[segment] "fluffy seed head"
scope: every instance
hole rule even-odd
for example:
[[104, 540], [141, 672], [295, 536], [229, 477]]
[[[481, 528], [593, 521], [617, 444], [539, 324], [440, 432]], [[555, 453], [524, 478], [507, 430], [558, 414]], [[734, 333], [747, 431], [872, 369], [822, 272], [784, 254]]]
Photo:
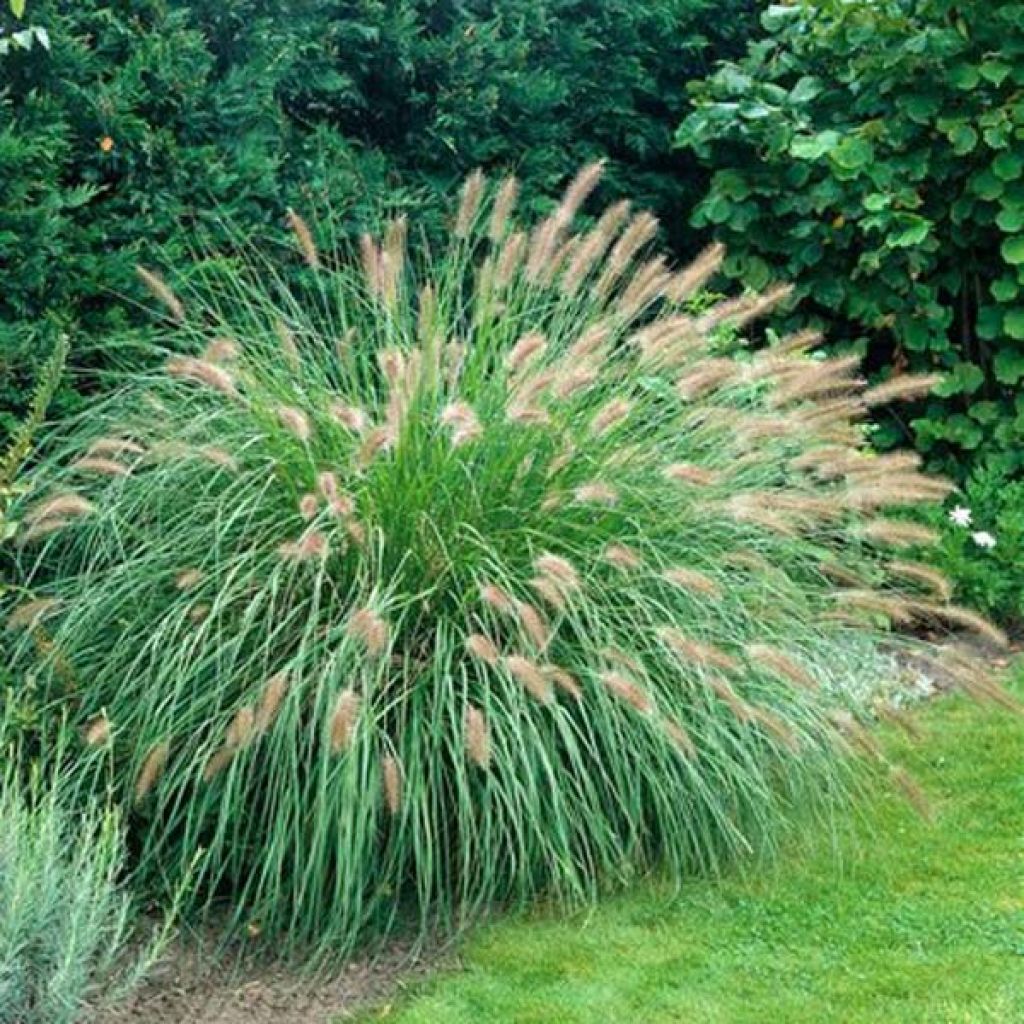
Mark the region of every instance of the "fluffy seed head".
[[347, 634], [363, 643], [368, 653], [372, 655], [379, 655], [385, 651], [389, 642], [390, 632], [387, 622], [370, 607], [365, 607], [354, 612], [348, 621], [346, 628]]
[[464, 723], [466, 751], [470, 760], [479, 767], [485, 769], [489, 767], [491, 755], [490, 736], [486, 719], [481, 709], [467, 705]]
[[535, 663], [520, 655], [512, 655], [504, 658], [503, 662], [507, 670], [517, 682], [519, 682], [534, 699], [545, 704], [551, 703], [553, 699], [553, 692], [549, 680]]
[[358, 719], [361, 702], [359, 695], [352, 688], [347, 688], [340, 693], [335, 702], [329, 721], [329, 741], [332, 754], [338, 754], [345, 750], [349, 747], [355, 726]]

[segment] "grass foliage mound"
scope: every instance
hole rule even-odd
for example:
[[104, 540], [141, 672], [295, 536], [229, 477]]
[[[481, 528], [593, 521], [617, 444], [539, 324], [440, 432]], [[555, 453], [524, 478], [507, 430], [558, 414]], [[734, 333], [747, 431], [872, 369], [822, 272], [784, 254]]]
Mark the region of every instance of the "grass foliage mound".
[[848, 750], [871, 741], [842, 699], [842, 687], [888, 663], [875, 644], [886, 621], [930, 620], [993, 629], [947, 603], [944, 579], [891, 549], [930, 541], [929, 531], [883, 513], [945, 495], [947, 484], [921, 475], [911, 455], [869, 455], [858, 422], [871, 405], [927, 390], [932, 379], [903, 378], [865, 393], [854, 359], [816, 359], [808, 334], [753, 354], [735, 339], [787, 293], [783, 287], [710, 306], [696, 298], [721, 261], [715, 248], [681, 271], [646, 253], [657, 222], [620, 202], [575, 235], [577, 215], [601, 170], [585, 167], [552, 214], [527, 231], [514, 222], [515, 181], [489, 189], [479, 174], [466, 181], [446, 254], [409, 256], [401, 219], [351, 253], [318, 250], [308, 225], [291, 215], [304, 283], [286, 288], [272, 261], [250, 261], [232, 273], [195, 271], [196, 297], [183, 301], [148, 271], [142, 275], [167, 309], [169, 354], [163, 373], [138, 377], [79, 422], [67, 447], [35, 471], [21, 558], [37, 567], [38, 597], [9, 616], [26, 652], [44, 652], [36, 672], [82, 727], [83, 748], [111, 746], [117, 786], [132, 805], [143, 872], [177, 881], [206, 850], [197, 901], [224, 900], [249, 932], [348, 945], [411, 914], [424, 926], [453, 924], [487, 904], [546, 892], [574, 900], [656, 864], [677, 877], [771, 843], [792, 802], [841, 791]]

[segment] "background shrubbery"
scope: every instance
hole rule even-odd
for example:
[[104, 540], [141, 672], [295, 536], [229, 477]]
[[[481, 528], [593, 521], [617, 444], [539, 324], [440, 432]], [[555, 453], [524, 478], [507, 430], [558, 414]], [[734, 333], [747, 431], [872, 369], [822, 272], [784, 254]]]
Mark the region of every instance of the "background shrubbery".
[[[472, 166], [514, 165], [534, 203], [543, 204], [585, 160], [608, 156], [607, 194], [628, 194], [659, 213], [676, 242], [687, 236], [685, 211], [697, 197], [703, 178], [692, 157], [672, 150], [672, 133], [686, 107], [681, 82], [708, 72], [715, 58], [738, 52], [754, 20], [755, 0], [663, 0], [639, 5], [625, 0], [507, 0], [501, 2], [307, 0], [285, 5], [264, 0], [135, 1], [116, 3], [35, 1], [25, 21], [46, 28], [52, 48], [15, 49], [0, 59], [0, 260], [5, 278], [0, 300], [0, 429], [10, 428], [25, 403], [32, 370], [61, 330], [73, 328], [78, 391], [89, 391], [96, 371], [139, 358], [129, 331], [144, 320], [132, 302], [140, 296], [133, 263], [160, 244], [165, 262], [182, 263], [200, 225], [223, 238], [221, 220], [248, 234], [282, 222], [287, 204], [306, 209], [330, 205], [348, 229], [371, 219], [381, 205], [418, 209], [428, 232], [440, 228], [440, 199]], [[57, 409], [66, 413], [79, 404], [70, 388], [60, 396]], [[18, 24], [3, 6], [0, 25], [11, 30]]]
[[1024, 7], [1016, 0], [965, 3], [954, 0], [805, 0], [768, 6], [761, 18], [768, 37], [751, 44], [746, 56], [691, 87], [697, 109], [684, 121], [678, 141], [702, 156], [715, 175], [694, 222], [712, 229], [731, 249], [727, 271], [755, 288], [780, 275], [796, 282], [800, 317], [810, 313], [826, 326], [832, 342], [857, 345], [875, 371], [886, 376], [906, 368], [942, 370], [948, 379], [908, 423], [893, 418], [881, 423], [876, 438], [885, 447], [913, 440], [934, 462], [961, 479], [984, 460], [1007, 472], [1019, 472], [1024, 463], [1024, 147]]

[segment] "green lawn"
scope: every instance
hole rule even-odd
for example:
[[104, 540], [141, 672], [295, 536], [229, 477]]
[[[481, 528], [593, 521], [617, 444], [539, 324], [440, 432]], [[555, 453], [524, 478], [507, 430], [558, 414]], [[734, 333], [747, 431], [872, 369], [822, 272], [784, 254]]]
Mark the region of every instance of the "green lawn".
[[462, 951], [463, 971], [441, 975], [397, 1004], [383, 1007], [360, 1019], [405, 1024], [479, 1024], [492, 1021], [519, 1024], [766, 1024], [931, 1024], [1024, 1021], [1024, 721], [955, 698], [938, 701], [919, 714], [926, 739], [912, 745], [894, 735], [887, 738], [888, 749], [920, 780], [936, 812], [935, 824], [924, 823], [888, 787], [878, 787], [853, 835], [817, 835], [785, 857], [776, 869], [716, 883], [696, 882], [677, 897], [652, 886], [606, 902], [590, 914], [569, 921], [540, 911], [484, 927], [471, 935]]

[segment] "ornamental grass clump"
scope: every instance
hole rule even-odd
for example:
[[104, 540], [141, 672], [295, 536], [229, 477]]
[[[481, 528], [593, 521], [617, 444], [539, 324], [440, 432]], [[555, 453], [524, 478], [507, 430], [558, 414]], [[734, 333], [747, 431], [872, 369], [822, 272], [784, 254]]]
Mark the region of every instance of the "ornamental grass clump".
[[[312, 230], [292, 214], [304, 282], [288, 289], [268, 260], [225, 274], [195, 270], [196, 295], [179, 298], [147, 273], [167, 312], [169, 354], [161, 372], [137, 377], [80, 421], [65, 449], [36, 471], [23, 555], [43, 567], [36, 609], [16, 609], [10, 628], [51, 636], [50, 684], [82, 726], [85, 745], [109, 747], [124, 800], [132, 806], [143, 877], [176, 880], [204, 849], [196, 901], [223, 904], [249, 933], [347, 946], [411, 918], [423, 928], [454, 925], [488, 905], [544, 892], [572, 901], [652, 866], [679, 877], [773, 845], [791, 808], [841, 794], [851, 751], [878, 756], [861, 711], [842, 696], [845, 684], [892, 668], [890, 622], [964, 625], [1001, 640], [992, 626], [947, 602], [948, 587], [899, 549], [930, 540], [927, 530], [899, 519], [899, 507], [944, 497], [949, 485], [921, 474], [912, 458], [864, 451], [861, 422], [872, 400], [851, 359], [817, 359], [808, 333], [755, 353], [729, 341], [788, 294], [784, 287], [711, 305], [694, 300], [723, 257], [714, 247], [682, 271], [647, 253], [657, 222], [620, 202], [575, 234], [577, 215], [601, 170], [584, 168], [552, 214], [530, 229], [514, 222], [515, 181], [490, 192], [479, 173], [466, 181], [446, 255], [409, 255], [403, 219], [350, 252], [317, 250]], [[962, 655], [956, 676], [975, 693], [1002, 699]], [[904, 395], [928, 389], [934, 381], [903, 378]]]

